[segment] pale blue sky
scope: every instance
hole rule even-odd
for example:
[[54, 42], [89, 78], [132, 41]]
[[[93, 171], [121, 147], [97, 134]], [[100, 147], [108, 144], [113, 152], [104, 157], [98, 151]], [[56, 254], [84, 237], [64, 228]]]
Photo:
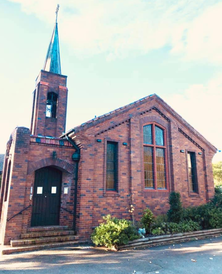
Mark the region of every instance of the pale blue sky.
[[[62, 73], [68, 76], [69, 97], [67, 123], [67, 130], [86, 121], [151, 94], [155, 93], [163, 99], [217, 148], [222, 149], [221, 105], [222, 99], [222, 40], [220, 28], [222, 24], [222, 1], [212, 0], [200, 0], [196, 1], [184, 0], [80, 0], [64, 0], [60, 3], [59, 20], [59, 27]], [[6, 143], [12, 130], [17, 126], [30, 127], [32, 100], [32, 95], [35, 85], [35, 79], [43, 65], [54, 25], [56, 4], [57, 0], [1, 0], [0, 5], [0, 24], [1, 36], [0, 51], [1, 55], [0, 78], [1, 83], [0, 118], [1, 135], [0, 144], [0, 153], [4, 153]], [[218, 153], [217, 159], [222, 160], [222, 153]]]

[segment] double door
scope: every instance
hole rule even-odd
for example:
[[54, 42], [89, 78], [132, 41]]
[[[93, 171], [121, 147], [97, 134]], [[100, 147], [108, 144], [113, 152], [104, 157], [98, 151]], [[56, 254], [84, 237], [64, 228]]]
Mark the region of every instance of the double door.
[[62, 172], [54, 167], [45, 167], [40, 169], [35, 172], [35, 179], [33, 193], [33, 202], [32, 211], [31, 226], [42, 226], [59, 225], [60, 202], [61, 198], [61, 192]]

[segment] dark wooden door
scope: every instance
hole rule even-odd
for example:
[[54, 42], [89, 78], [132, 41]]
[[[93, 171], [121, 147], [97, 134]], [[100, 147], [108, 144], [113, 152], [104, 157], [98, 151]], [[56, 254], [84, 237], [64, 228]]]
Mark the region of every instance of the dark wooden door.
[[40, 169], [35, 172], [35, 178], [33, 194], [33, 204], [32, 213], [31, 226], [42, 226], [59, 225], [60, 200], [61, 192], [61, 188], [62, 172], [55, 168], [51, 167], [46, 167]]

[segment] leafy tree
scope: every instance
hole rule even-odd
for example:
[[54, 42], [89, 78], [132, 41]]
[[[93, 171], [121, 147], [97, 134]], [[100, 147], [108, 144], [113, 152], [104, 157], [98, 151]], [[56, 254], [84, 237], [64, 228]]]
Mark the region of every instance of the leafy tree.
[[214, 178], [215, 186], [222, 185], [222, 161], [221, 161], [217, 163], [214, 163], [213, 166], [213, 174]]

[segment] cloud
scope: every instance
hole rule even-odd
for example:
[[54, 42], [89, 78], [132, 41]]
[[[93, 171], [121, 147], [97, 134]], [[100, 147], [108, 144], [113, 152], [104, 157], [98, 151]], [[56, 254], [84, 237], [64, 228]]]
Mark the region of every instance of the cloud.
[[221, 138], [222, 134], [221, 119], [221, 113], [222, 105], [221, 107], [222, 97], [222, 72], [212, 79], [205, 85], [199, 84], [190, 86], [183, 94], [178, 94], [165, 97], [166, 102], [169, 102], [170, 106], [176, 111], [189, 123], [196, 129], [208, 140], [215, 146], [219, 149], [222, 149], [222, 143]]
[[222, 3], [219, 3], [207, 8], [201, 15], [200, 15], [191, 22], [183, 25], [179, 25], [176, 30], [173, 36], [173, 40], [172, 47], [173, 45], [172, 53], [184, 54], [184, 58], [187, 60], [195, 60], [213, 63], [218, 64], [222, 64], [222, 50], [221, 52], [222, 44], [222, 37], [218, 33], [219, 28], [222, 24]]
[[[172, 49], [170, 53], [178, 55], [187, 61], [200, 60], [211, 63], [222, 63], [222, 39], [218, 33], [219, 27], [222, 23], [222, 4], [220, 0], [201, 0], [197, 1], [177, 0], [157, 0], [153, 1], [135, 0], [114, 0], [110, 1], [98, 0], [62, 0], [59, 18], [60, 38], [69, 45], [75, 55], [85, 57], [97, 54], [103, 53], [107, 55], [107, 60], [111, 61], [117, 58], [124, 58], [133, 54], [145, 54], [154, 49], [162, 48], [168, 44]], [[32, 13], [42, 20], [51, 24], [54, 20], [54, 11], [57, 4], [57, 0], [9, 0], [13, 2], [20, 3], [23, 11], [27, 13]]]

